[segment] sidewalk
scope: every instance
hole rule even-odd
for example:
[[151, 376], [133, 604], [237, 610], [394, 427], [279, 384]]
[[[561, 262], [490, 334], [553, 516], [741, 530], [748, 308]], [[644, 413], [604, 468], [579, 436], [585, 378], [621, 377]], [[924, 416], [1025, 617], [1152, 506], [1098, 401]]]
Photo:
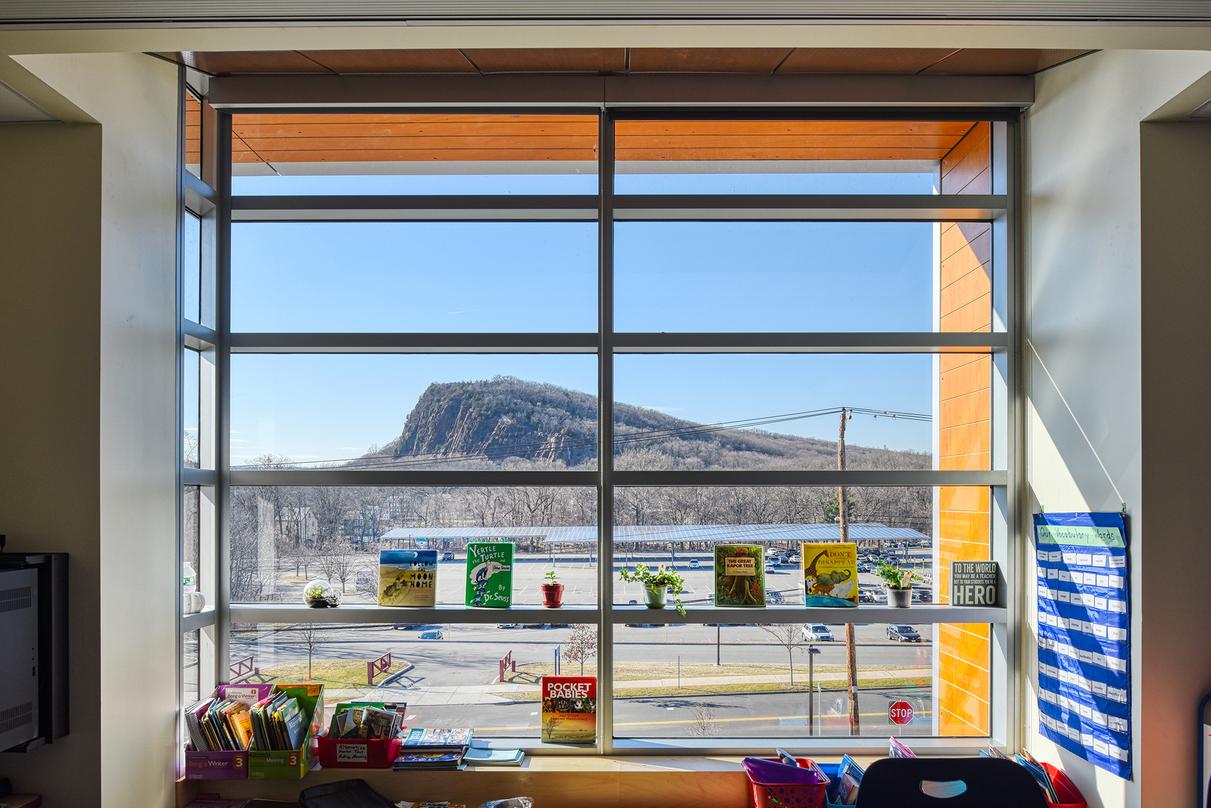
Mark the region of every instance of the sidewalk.
[[[412, 706], [432, 706], [507, 703], [515, 701], [532, 701], [536, 700], [538, 685], [534, 682], [505, 682], [492, 684], [438, 685], [429, 686], [422, 684], [413, 688], [394, 686], [335, 692], [329, 697], [338, 695], [342, 698], [400, 699]], [[709, 687], [714, 685], [763, 684], [788, 684], [788, 676], [784, 674], [734, 675], [681, 677], [680, 687]], [[615, 690], [623, 694], [630, 689], [676, 689], [679, 685], [676, 677], [652, 679], [615, 681]], [[927, 667], [879, 670], [876, 678], [923, 678], [931, 675], [931, 669]], [[845, 672], [829, 672], [815, 675], [814, 681], [817, 686], [828, 687], [845, 684]], [[806, 676], [796, 675], [796, 686], [806, 686]]]

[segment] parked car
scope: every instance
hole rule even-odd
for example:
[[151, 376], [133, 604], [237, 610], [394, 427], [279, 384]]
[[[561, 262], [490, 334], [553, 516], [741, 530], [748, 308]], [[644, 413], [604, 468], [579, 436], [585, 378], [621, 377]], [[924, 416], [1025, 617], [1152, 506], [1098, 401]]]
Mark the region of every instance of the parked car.
[[517, 629], [521, 628], [521, 624], [513, 623], [503, 623], [497, 625], [498, 629], [506, 630]]
[[804, 624], [802, 628], [803, 638], [805, 642], [831, 642], [835, 641], [835, 637], [829, 628], [823, 624]]
[[902, 624], [894, 624], [887, 627], [887, 635], [888, 639], [900, 642], [921, 642], [922, 638], [918, 632], [911, 626]]
[[442, 631], [438, 630], [429, 630], [429, 631], [420, 632], [419, 639], [424, 640], [440, 640], [444, 639], [444, 635]]
[[454, 551], [444, 551], [441, 556], [441, 561], [455, 561]]
[[689, 561], [689, 567], [692, 569], [698, 569], [701, 567], [701, 563], [699, 559], [695, 558], [691, 558]]
[[771, 604], [780, 605], [785, 603], [785, 598], [781, 591], [766, 591], [766, 603]]
[[787, 557], [787, 564], [799, 564], [801, 560], [800, 555], [796, 553], [797, 554], [792, 554]]
[[912, 598], [915, 602], [922, 603], [930, 603], [932, 599], [931, 589], [914, 587], [912, 591]]

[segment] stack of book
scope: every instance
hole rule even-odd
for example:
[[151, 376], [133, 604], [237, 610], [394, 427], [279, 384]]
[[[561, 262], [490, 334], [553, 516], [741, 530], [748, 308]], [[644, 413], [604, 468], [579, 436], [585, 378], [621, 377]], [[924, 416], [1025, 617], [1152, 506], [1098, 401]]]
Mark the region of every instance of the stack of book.
[[361, 704], [356, 702], [338, 705], [329, 727], [328, 737], [338, 739], [391, 739], [396, 737], [403, 728], [406, 705], [384, 704]]
[[412, 728], [404, 739], [393, 767], [396, 770], [429, 769], [465, 769], [465, 757], [472, 738], [472, 730], [464, 728], [447, 729], [443, 728]]
[[186, 722], [193, 750], [200, 752], [235, 751], [247, 750], [254, 733], [248, 704], [228, 699], [209, 698], [191, 706], [186, 713]]
[[285, 692], [277, 691], [273, 694], [259, 701], [251, 708], [252, 730], [254, 741], [252, 748], [257, 751], [286, 750], [296, 750], [300, 748], [308, 731], [308, 719], [299, 704], [297, 698], [288, 696]]

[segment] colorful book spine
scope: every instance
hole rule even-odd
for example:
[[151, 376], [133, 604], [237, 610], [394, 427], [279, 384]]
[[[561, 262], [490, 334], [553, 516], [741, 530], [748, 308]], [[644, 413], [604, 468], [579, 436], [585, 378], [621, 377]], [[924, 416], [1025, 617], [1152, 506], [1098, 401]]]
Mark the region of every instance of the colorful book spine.
[[467, 545], [467, 572], [465, 605], [473, 607], [504, 608], [511, 606], [512, 590], [512, 571], [514, 552], [514, 544], [507, 542], [472, 542]]
[[541, 716], [541, 741], [553, 743], [596, 743], [596, 678], [591, 676], [542, 676], [540, 685], [542, 701]]
[[751, 607], [762, 607], [766, 606], [763, 548], [756, 545], [718, 545], [714, 549], [715, 605], [720, 606]]
[[436, 600], [437, 550], [381, 550], [379, 560], [378, 603], [383, 606], [434, 606]]
[[806, 607], [856, 607], [858, 603], [857, 545], [851, 542], [803, 542], [801, 550], [801, 559]]

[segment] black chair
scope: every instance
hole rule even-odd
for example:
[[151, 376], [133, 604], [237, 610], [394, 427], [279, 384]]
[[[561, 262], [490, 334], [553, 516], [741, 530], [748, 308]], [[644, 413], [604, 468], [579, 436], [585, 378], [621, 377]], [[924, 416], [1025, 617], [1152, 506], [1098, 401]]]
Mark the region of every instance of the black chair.
[[1029, 772], [1013, 761], [989, 758], [944, 758], [914, 759], [878, 759], [867, 768], [859, 790], [856, 808], [1047, 808], [1042, 789]]

